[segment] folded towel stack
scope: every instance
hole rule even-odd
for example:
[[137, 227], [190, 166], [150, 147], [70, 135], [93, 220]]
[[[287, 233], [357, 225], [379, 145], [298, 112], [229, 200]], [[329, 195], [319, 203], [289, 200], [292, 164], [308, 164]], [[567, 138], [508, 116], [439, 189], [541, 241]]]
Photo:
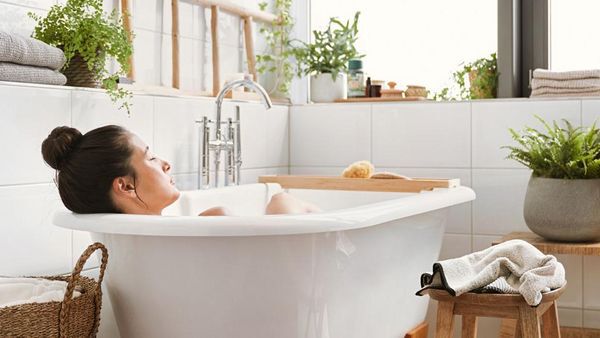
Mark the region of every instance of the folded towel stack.
[[0, 81], [25, 82], [32, 83], [58, 85], [64, 85], [67, 80], [65, 76], [57, 71], [63, 67], [66, 60], [63, 52], [57, 48], [35, 39], [21, 36], [11, 33], [0, 31]]
[[600, 70], [588, 70], [576, 71], [556, 72], [540, 69], [536, 69], [533, 73], [533, 77], [531, 83], [532, 90], [531, 97], [553, 97], [576, 96], [600, 96]]
[[[0, 277], [0, 308], [24, 304], [49, 302], [58, 301], [63, 301], [67, 286], [66, 281], [57, 281], [40, 278], [22, 278]], [[79, 297], [80, 292], [74, 290], [73, 298]]]
[[421, 295], [427, 288], [444, 289], [454, 296], [459, 296], [464, 293], [473, 291], [507, 293], [520, 293], [528, 304], [532, 306], [538, 305], [542, 298], [542, 293], [562, 287], [566, 283], [564, 266], [553, 256], [544, 254], [529, 243], [521, 240], [511, 240], [462, 257], [438, 262], [434, 264], [432, 274], [425, 273], [421, 277], [421, 288], [416, 295]]

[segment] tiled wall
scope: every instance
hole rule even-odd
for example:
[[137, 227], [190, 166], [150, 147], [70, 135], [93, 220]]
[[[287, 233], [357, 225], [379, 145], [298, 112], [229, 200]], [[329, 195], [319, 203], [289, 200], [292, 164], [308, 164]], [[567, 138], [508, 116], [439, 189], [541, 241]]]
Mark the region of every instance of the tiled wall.
[[[132, 16], [132, 25], [135, 36], [134, 43], [134, 62], [136, 70], [136, 81], [143, 85], [172, 86], [171, 0], [131, 0], [130, 4]], [[179, 4], [180, 86], [182, 90], [198, 92], [212, 90], [211, 40], [210, 25], [210, 10], [183, 0]], [[229, 74], [247, 71], [242, 30], [239, 17], [223, 13], [219, 17], [220, 78], [224, 81]], [[52, 5], [65, 3], [67, 0], [0, 0], [0, 29], [19, 33], [29, 36], [36, 23], [26, 15], [29, 11], [44, 16]], [[264, 44], [255, 23], [253, 31], [256, 53], [264, 53]], [[258, 0], [233, 0], [232, 2], [248, 8], [258, 9]], [[104, 0], [104, 8], [106, 12], [119, 7], [120, 0]]]
[[[295, 174], [339, 174], [351, 162], [364, 159], [370, 160], [379, 171], [393, 171], [410, 176], [431, 177], [459, 177], [463, 185], [472, 187], [478, 196], [474, 202], [454, 208], [451, 212], [442, 250], [442, 258], [456, 257], [489, 247], [492, 241], [511, 231], [528, 231], [522, 215], [523, 202], [530, 171], [516, 162], [504, 159], [508, 152], [500, 146], [513, 144], [507, 128], [521, 129], [524, 125], [541, 127], [534, 114], [549, 120], [566, 118], [576, 125], [589, 125], [600, 116], [600, 100], [539, 100], [519, 99], [440, 103], [360, 104], [309, 105], [290, 107], [290, 173]], [[569, 288], [559, 302], [562, 325], [600, 328], [600, 258], [560, 255], [558, 259], [566, 265]], [[499, 322], [486, 318], [480, 326], [481, 336], [496, 336]], [[435, 307], [430, 307], [429, 319], [433, 317]]]
[[[105, 124], [120, 124], [136, 133], [160, 156], [171, 162], [173, 175], [180, 189], [195, 189], [197, 185], [198, 146], [198, 129], [194, 121], [205, 115], [214, 120], [215, 114], [214, 98], [168, 97], [134, 95], [131, 117], [122, 111], [118, 111], [105, 93], [96, 90], [0, 83], [0, 152], [4, 162], [0, 174], [0, 275], [41, 275], [67, 273], [72, 269], [76, 260], [90, 241], [88, 234], [60, 229], [50, 224], [53, 211], [63, 207], [53, 181], [53, 170], [44, 163], [40, 150], [41, 143], [54, 127], [62, 125], [72, 126], [84, 132]], [[238, 103], [241, 109], [243, 165], [241, 173], [242, 183], [256, 182], [260, 174], [288, 174], [288, 106], [276, 106], [268, 111], [259, 103]], [[223, 112], [226, 118], [232, 116], [235, 108], [234, 102], [225, 102]], [[88, 266], [94, 274], [94, 262]]]

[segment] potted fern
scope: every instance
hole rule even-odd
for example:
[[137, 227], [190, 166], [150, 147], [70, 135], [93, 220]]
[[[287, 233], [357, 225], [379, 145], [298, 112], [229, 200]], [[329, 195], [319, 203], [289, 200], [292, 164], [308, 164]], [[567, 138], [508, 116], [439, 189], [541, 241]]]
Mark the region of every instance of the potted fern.
[[[108, 16], [103, 10], [102, 0], [67, 0], [64, 5], [53, 5], [44, 18], [29, 12], [30, 17], [37, 22], [32, 37], [59, 48], [63, 50], [67, 61], [61, 71], [67, 76], [67, 85], [83, 87], [104, 87], [114, 103], [120, 99], [122, 106], [129, 112], [129, 104], [130, 92], [118, 87], [118, 81], [119, 75], [126, 75], [129, 69], [128, 59], [131, 55], [133, 48], [129, 36], [122, 24], [122, 20], [115, 9]], [[117, 72], [112, 74], [106, 69], [111, 58], [115, 59], [121, 67]]]
[[532, 169], [532, 174], [528, 184], [524, 206], [524, 216], [527, 226], [535, 233], [550, 240], [575, 242], [600, 240], [600, 132], [595, 125], [589, 128], [575, 127], [565, 119], [563, 128], [556, 121], [551, 125], [536, 116], [544, 124], [545, 132], [528, 127], [520, 134], [510, 129], [513, 138], [519, 146], [506, 146], [510, 151], [508, 157]]
[[365, 56], [359, 54], [354, 45], [357, 40], [359, 12], [357, 12], [352, 22], [348, 20], [344, 23], [336, 18], [330, 18], [327, 29], [323, 31], [313, 31], [314, 42], [310, 43], [300, 42], [300, 46], [293, 48], [292, 52], [298, 62], [297, 67], [298, 76], [311, 75], [311, 101], [316, 102], [332, 102], [336, 99], [347, 97], [347, 78], [345, 74], [349, 60]]

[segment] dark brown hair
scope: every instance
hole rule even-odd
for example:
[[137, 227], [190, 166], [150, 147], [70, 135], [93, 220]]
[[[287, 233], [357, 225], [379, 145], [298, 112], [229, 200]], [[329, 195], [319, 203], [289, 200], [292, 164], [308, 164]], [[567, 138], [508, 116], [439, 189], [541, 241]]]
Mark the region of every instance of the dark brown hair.
[[121, 213], [113, 202], [110, 193], [114, 178], [131, 175], [135, 178], [135, 174], [130, 162], [133, 152], [133, 148], [129, 140], [131, 133], [122, 127], [114, 125], [108, 125], [90, 131], [83, 136], [77, 129], [65, 126], [55, 128], [43, 142], [41, 149], [44, 160], [53, 168], [57, 170], [55, 181], [58, 187], [60, 196], [65, 206], [70, 210], [77, 213]]

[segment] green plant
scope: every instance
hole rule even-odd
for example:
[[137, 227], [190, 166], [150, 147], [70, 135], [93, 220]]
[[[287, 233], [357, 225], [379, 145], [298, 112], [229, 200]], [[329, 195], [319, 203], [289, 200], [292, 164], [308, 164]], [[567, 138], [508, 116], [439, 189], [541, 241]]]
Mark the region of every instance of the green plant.
[[335, 17], [331, 17], [326, 31], [313, 30], [314, 42], [310, 43], [299, 41], [300, 46], [297, 46], [292, 49], [293, 54], [298, 62], [297, 71], [298, 76], [316, 74], [331, 73], [333, 80], [337, 78], [338, 73], [347, 71], [347, 67], [349, 59], [356, 59], [365, 56], [360, 54], [355, 47], [355, 42], [357, 41], [359, 12], [356, 12], [352, 22], [349, 20], [344, 23]]
[[495, 98], [497, 93], [497, 83], [498, 77], [496, 53], [492, 53], [489, 58], [481, 58], [471, 63], [461, 64], [462, 68], [452, 74], [453, 81], [458, 87], [458, 89], [448, 87], [444, 88], [432, 97], [436, 100], [463, 100], [474, 99]]
[[[270, 24], [265, 24], [261, 26], [260, 33], [264, 36], [267, 46], [268, 51], [264, 54], [257, 55], [258, 72], [263, 74], [268, 72], [274, 74], [275, 82], [268, 93], [286, 97], [289, 96], [289, 91], [291, 82], [294, 76], [294, 69], [293, 64], [289, 57], [293, 56], [290, 35], [294, 25], [294, 21], [290, 14], [292, 0], [275, 0], [273, 5], [274, 7], [274, 13], [277, 17], [276, 21]], [[261, 10], [265, 10], [268, 4], [265, 1], [259, 4]]]
[[543, 124], [546, 130], [542, 132], [530, 127], [526, 127], [521, 135], [511, 128], [512, 137], [519, 145], [518, 147], [510, 146], [501, 147], [509, 149], [510, 153], [507, 158], [512, 159], [528, 167], [533, 170], [533, 176], [548, 178], [571, 179], [587, 179], [600, 178], [600, 131], [596, 128], [595, 124], [586, 130], [580, 127], [574, 128], [569, 121], [563, 119], [565, 127], [560, 127], [555, 121], [551, 126], [541, 118], [536, 116]]
[[[131, 93], [123, 88], [118, 88], [118, 75], [126, 75], [129, 69], [128, 59], [131, 55], [133, 48], [128, 35], [116, 10], [108, 15], [103, 12], [102, 0], [69, 0], [63, 5], [53, 5], [44, 19], [33, 13], [27, 13], [37, 24], [33, 31], [32, 37], [59, 48], [63, 49], [67, 61], [63, 69], [68, 67], [71, 60], [78, 55], [86, 62], [88, 68], [93, 74], [96, 80], [101, 82], [113, 102], [121, 101], [121, 108], [125, 108], [129, 114]], [[120, 66], [120, 70], [113, 74], [109, 73], [106, 66], [111, 57], [116, 59]]]

